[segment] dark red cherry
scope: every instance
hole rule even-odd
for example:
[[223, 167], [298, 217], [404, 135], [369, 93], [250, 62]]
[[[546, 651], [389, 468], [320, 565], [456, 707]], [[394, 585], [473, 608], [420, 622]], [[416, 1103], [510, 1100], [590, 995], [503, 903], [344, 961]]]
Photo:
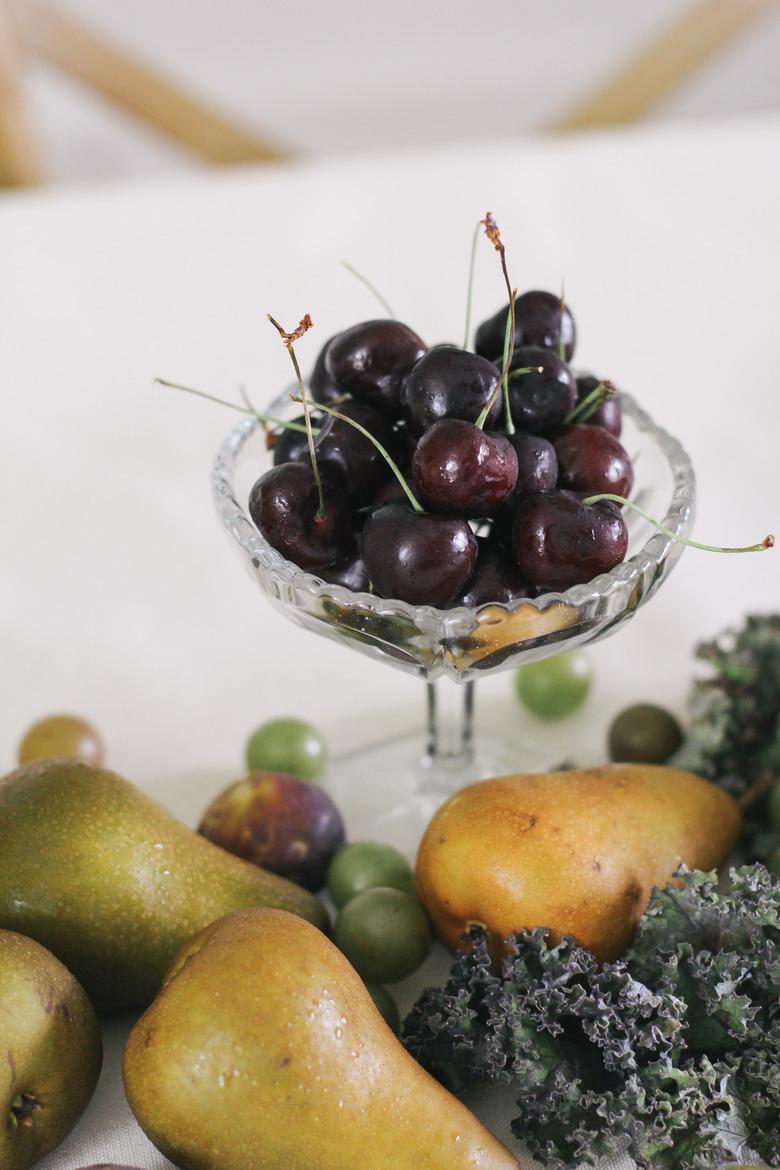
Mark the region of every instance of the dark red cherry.
[[332, 564], [348, 555], [353, 543], [351, 516], [343, 490], [324, 475], [322, 481], [325, 509], [322, 517], [318, 517], [319, 497], [311, 463], [291, 462], [270, 469], [256, 481], [249, 496], [249, 512], [258, 529], [271, 545], [286, 558], [306, 570], [316, 570]]
[[[442, 418], [454, 418], [475, 422], [494, 390], [498, 380], [498, 370], [493, 363], [475, 354], [452, 345], [439, 345], [430, 349], [409, 374], [402, 393], [403, 410], [409, 431], [416, 438]], [[497, 425], [501, 419], [502, 401], [499, 394], [488, 418], [488, 425]]]
[[417, 513], [406, 503], [390, 502], [368, 516], [363, 532], [363, 554], [371, 583], [376, 593], [383, 597], [400, 599], [414, 605], [446, 606], [458, 595], [472, 574], [477, 560], [477, 540], [465, 519], [442, 514]]
[[420, 337], [404, 324], [389, 319], [381, 319], [366, 322], [353, 326], [333, 338], [327, 348], [325, 359], [326, 371], [336, 385], [357, 399], [393, 417], [400, 416], [400, 394], [404, 380], [414, 366], [426, 352], [427, 347]]
[[[273, 462], [274, 466], [289, 462], [305, 460], [309, 457], [308, 440], [306, 432], [290, 429], [283, 429], [274, 433], [272, 442]], [[320, 417], [310, 410], [310, 416], [313, 427], [319, 427], [323, 424]], [[302, 426], [305, 425], [305, 417], [302, 415], [292, 420]]]
[[[542, 348], [528, 346], [515, 351], [510, 368], [509, 383], [510, 405], [514, 422], [518, 429], [536, 434], [548, 432], [560, 425], [576, 403], [576, 384], [574, 376], [568, 366], [553, 352]], [[523, 367], [541, 367], [542, 373], [531, 372], [512, 377], [512, 371]]]
[[513, 526], [513, 546], [519, 569], [534, 586], [550, 590], [564, 590], [574, 585], [587, 582], [613, 568], [625, 558], [628, 546], [627, 528], [619, 508], [607, 500], [589, 506], [569, 492], [556, 490], [524, 497], [519, 503]]
[[352, 551], [343, 559], [330, 566], [318, 570], [317, 575], [328, 583], [341, 586], [355, 592], [366, 592], [369, 587], [368, 575], [359, 542], [358, 541]]
[[[619, 399], [616, 394], [611, 394], [603, 400], [593, 413], [585, 420], [588, 424], [601, 426], [619, 439], [622, 429], [622, 412]], [[579, 405], [600, 383], [599, 379], [591, 375], [579, 375], [576, 380], [577, 388], [577, 401]]]
[[558, 462], [553, 444], [543, 437], [525, 432], [519, 431], [507, 437], [514, 449], [518, 460], [518, 477], [514, 497], [525, 493], [550, 490], [557, 485], [558, 475]]
[[[406, 501], [408, 498], [397, 477], [393, 474], [390, 480], [379, 489], [374, 498], [371, 505], [372, 511], [391, 501]], [[405, 481], [416, 497], [419, 489], [412, 475], [410, 468], [401, 468]]]
[[575, 492], [591, 494], [611, 493], [629, 497], [634, 481], [633, 470], [629, 456], [617, 438], [601, 426], [574, 424], [560, 429], [555, 435], [554, 444], [559, 466], [559, 487]]
[[[332, 415], [327, 415], [315, 443], [319, 465], [331, 472], [335, 481], [339, 477], [349, 498], [359, 504], [370, 502], [380, 487], [394, 477], [385, 458], [366, 436], [348, 423]], [[362, 402], [351, 400], [338, 406], [339, 413], [357, 422], [372, 434], [384, 447], [392, 452], [396, 438], [391, 421], [383, 414]]]
[[472, 608], [485, 604], [507, 604], [532, 595], [532, 590], [517, 566], [494, 541], [484, 538], [478, 538], [479, 549], [477, 565], [472, 576], [461, 593], [453, 604], [467, 606]]
[[326, 366], [326, 353], [333, 338], [330, 338], [320, 350], [308, 382], [309, 395], [316, 401], [329, 406], [342, 398], [344, 393], [330, 376]]
[[[560, 339], [563, 334], [566, 361], [570, 361], [575, 350], [576, 334], [574, 320], [567, 306], [561, 311], [560, 297], [548, 292], [533, 290], [520, 295], [515, 301], [515, 348], [531, 346], [544, 348], [559, 353]], [[475, 347], [477, 353], [491, 360], [498, 361], [503, 357], [507, 316], [510, 308], [508, 304], [492, 317], [480, 325], [476, 332]]]
[[437, 511], [456, 512], [468, 517], [483, 517], [494, 513], [513, 492], [517, 481], [517, 458], [514, 448], [506, 436], [484, 432], [470, 421], [446, 418], [432, 425], [418, 441], [412, 463], [413, 474], [424, 504]]

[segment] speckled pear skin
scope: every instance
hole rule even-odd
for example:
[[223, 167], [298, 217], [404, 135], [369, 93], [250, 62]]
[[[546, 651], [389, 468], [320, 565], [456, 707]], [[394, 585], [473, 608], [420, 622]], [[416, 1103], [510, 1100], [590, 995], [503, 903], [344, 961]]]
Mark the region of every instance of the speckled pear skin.
[[142, 1128], [164, 1155], [184, 1170], [517, 1170], [519, 1163], [460, 1102], [422, 1070], [388, 1028], [351, 965], [328, 939], [301, 919], [276, 910], [240, 910], [206, 929], [176, 959], [160, 994], [129, 1035], [123, 1066], [126, 1096]]
[[83, 989], [65, 967], [41, 945], [16, 933], [0, 930], [0, 1167], [4, 1170], [27, 1170], [62, 1142], [88, 1105], [96, 1086], [102, 1063], [102, 1043], [98, 1021]]
[[473, 784], [454, 794], [434, 815], [421, 841], [416, 866], [417, 890], [442, 941], [455, 951], [469, 926], [478, 923], [489, 930], [491, 951], [497, 960], [503, 952], [503, 942], [514, 930], [548, 928], [553, 943], [568, 933], [603, 961], [617, 959], [630, 944], [654, 886], [666, 886], [680, 865], [708, 870], [724, 864], [737, 840], [742, 819], [730, 795], [692, 773], [661, 766], [614, 764], [601, 767], [552, 773], [510, 775]]
[[294, 884], [231, 855], [197, 835], [117, 774], [64, 758], [31, 763], [0, 780], [0, 926], [26, 934], [47, 947], [76, 975], [99, 1011], [145, 1007], [151, 1002], [175, 953], [198, 931], [236, 908], [273, 905], [303, 916], [323, 930], [328, 925], [324, 907], [314, 896]]

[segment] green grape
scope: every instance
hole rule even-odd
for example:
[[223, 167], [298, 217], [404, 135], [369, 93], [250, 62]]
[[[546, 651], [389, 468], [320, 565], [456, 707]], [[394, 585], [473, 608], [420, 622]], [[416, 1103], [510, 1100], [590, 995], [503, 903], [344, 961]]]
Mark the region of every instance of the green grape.
[[608, 734], [608, 747], [610, 759], [614, 761], [635, 763], [664, 764], [683, 743], [683, 735], [679, 723], [670, 712], [653, 704], [644, 703], [630, 706], [617, 715], [610, 726]]
[[104, 748], [99, 734], [92, 725], [80, 717], [68, 715], [57, 715], [44, 718], [32, 725], [23, 736], [18, 748], [18, 761], [21, 766], [35, 760], [62, 757], [72, 758], [100, 767], [104, 762]]
[[290, 717], [274, 719], [258, 727], [249, 738], [246, 748], [246, 763], [250, 772], [259, 771], [284, 772], [304, 780], [315, 780], [322, 774], [327, 761], [327, 749], [324, 739], [312, 724], [297, 718]]
[[578, 709], [585, 700], [591, 685], [592, 673], [587, 657], [578, 651], [571, 651], [520, 667], [516, 674], [516, 688], [519, 699], [526, 707], [541, 718], [552, 721], [568, 716]]
[[417, 969], [429, 954], [431, 942], [429, 923], [423, 908], [416, 899], [396, 889], [379, 887], [364, 891], [350, 900], [338, 914], [333, 932], [333, 941], [364, 980], [373, 983], [394, 983], [405, 979]]
[[337, 853], [330, 864], [327, 877], [328, 892], [337, 907], [341, 908], [354, 897], [365, 890], [377, 887], [391, 887], [410, 895], [415, 894], [415, 882], [409, 863], [399, 851], [387, 844], [366, 841], [348, 844]]

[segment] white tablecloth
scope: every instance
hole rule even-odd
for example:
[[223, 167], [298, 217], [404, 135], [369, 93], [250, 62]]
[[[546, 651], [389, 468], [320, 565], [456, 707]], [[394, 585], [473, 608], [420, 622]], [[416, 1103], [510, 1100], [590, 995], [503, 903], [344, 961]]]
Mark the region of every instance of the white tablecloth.
[[[260, 401], [289, 380], [288, 360], [264, 316], [269, 311], [290, 325], [310, 311], [318, 328], [299, 348], [308, 366], [322, 341], [340, 327], [376, 314], [372, 299], [337, 263], [348, 258], [380, 286], [399, 314], [429, 341], [461, 339], [471, 225], [490, 208], [502, 227], [514, 283], [557, 290], [562, 277], [581, 332], [577, 361], [628, 388], [686, 443], [699, 474], [698, 537], [732, 544], [756, 540], [780, 526], [777, 478], [777, 288], [780, 122], [767, 120], [544, 141], [506, 142], [180, 179], [171, 183], [2, 197], [0, 201], [0, 390], [0, 548], [0, 765], [11, 768], [19, 734], [36, 717], [61, 708], [88, 714], [105, 733], [112, 766], [165, 799], [192, 822], [221, 781], [239, 776], [246, 731], [274, 714], [298, 711], [325, 727], [336, 750], [418, 720], [422, 688], [415, 680], [291, 626], [264, 601], [241, 571], [212, 515], [208, 473], [214, 449], [235, 416], [151, 385], [157, 374], [235, 397], [240, 382]], [[778, 607], [780, 554], [719, 558], [689, 551], [653, 603], [616, 637], [591, 649], [598, 681], [583, 713], [552, 731], [528, 722], [529, 733], [585, 760], [599, 758], [610, 713], [631, 699], [650, 698], [681, 708], [690, 675], [692, 644], [745, 614]], [[117, 1072], [123, 1029], [118, 1021], [108, 1027], [106, 1071], [98, 1095], [76, 1132], [41, 1169], [68, 1170], [96, 1161], [125, 1162], [154, 1170], [167, 1164], [140, 1135], [123, 1104]], [[480, 250], [475, 296], [477, 321], [502, 303], [502, 286], [492, 250]], [[506, 674], [482, 682], [483, 707], [495, 725], [521, 719]]]

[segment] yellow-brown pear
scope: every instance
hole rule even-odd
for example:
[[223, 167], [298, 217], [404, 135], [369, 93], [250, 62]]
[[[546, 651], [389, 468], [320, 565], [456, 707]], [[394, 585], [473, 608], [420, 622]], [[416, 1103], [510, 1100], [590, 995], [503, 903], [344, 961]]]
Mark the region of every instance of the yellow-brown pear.
[[385, 1024], [360, 978], [337, 948], [307, 922], [279, 910], [242, 910], [208, 927], [177, 957], [158, 997], [129, 1035], [123, 1066], [126, 1096], [143, 1130], [168, 1159], [188, 1170], [520, 1170], [517, 1161], [462, 1104], [421, 1069]]
[[654, 886], [665, 886], [680, 865], [708, 870], [723, 864], [740, 834], [740, 813], [734, 801], [722, 790], [688, 772], [658, 766], [617, 764], [558, 773], [515, 775], [480, 782], [460, 790], [436, 812], [425, 833], [418, 854], [416, 870], [418, 892], [441, 939], [454, 951], [468, 928], [476, 923], [488, 929], [492, 953], [498, 958], [510, 933], [524, 929], [547, 927], [554, 942], [568, 933], [603, 960], [614, 960], [629, 946]]

